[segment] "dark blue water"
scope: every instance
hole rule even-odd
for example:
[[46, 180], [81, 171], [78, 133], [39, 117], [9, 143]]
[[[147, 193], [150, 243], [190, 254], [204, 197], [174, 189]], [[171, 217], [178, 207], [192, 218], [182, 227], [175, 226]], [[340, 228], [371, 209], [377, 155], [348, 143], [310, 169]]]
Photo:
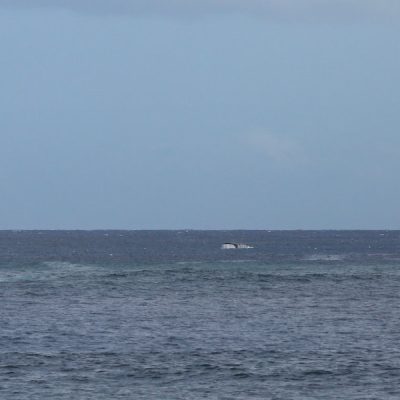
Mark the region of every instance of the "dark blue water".
[[[95, 232], [0, 232], [0, 399], [7, 399], [306, 399], [400, 399], [400, 232], [371, 231], [281, 232], [256, 231], [200, 232], [193, 231], [155, 232], [99, 231]], [[255, 249], [237, 250], [220, 250], [220, 244], [226, 241], [239, 241], [254, 245]]]

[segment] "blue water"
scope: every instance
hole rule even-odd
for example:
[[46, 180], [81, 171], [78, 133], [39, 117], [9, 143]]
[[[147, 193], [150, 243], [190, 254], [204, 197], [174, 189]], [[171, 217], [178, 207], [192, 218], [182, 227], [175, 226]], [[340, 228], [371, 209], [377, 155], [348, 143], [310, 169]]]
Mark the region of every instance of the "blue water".
[[[247, 232], [197, 231], [153, 232], [102, 231], [92, 232], [0, 232], [0, 399], [7, 399], [283, 399], [400, 399], [400, 232], [369, 231], [323, 232]], [[255, 245], [253, 250], [220, 250], [220, 243], [236, 240]]]

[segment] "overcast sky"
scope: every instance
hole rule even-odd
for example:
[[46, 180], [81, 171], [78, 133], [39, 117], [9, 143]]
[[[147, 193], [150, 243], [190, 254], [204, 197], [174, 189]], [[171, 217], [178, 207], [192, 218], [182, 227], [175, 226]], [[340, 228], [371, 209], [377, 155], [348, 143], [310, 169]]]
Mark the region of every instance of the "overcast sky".
[[0, 229], [239, 229], [400, 229], [400, 111], [400, 2], [396, 0], [197, 0], [98, 0], [0, 0]]

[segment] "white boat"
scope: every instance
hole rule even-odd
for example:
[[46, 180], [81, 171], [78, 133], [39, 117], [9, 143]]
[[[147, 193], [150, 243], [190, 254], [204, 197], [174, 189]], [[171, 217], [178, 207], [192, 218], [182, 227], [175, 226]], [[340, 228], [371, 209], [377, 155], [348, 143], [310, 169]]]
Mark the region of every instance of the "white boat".
[[251, 246], [246, 244], [240, 243], [224, 243], [221, 247], [221, 249], [248, 249], [255, 248]]

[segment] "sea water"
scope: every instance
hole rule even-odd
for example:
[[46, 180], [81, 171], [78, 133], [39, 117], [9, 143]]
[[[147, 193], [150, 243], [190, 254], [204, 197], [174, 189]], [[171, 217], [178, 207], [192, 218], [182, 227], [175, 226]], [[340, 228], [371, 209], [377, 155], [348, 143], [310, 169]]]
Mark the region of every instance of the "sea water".
[[[392, 231], [28, 231], [2, 231], [0, 237], [0, 398], [5, 400], [80, 399], [338, 399], [400, 399], [400, 232]], [[220, 248], [223, 242], [238, 242], [250, 244], [254, 249], [224, 250]]]

